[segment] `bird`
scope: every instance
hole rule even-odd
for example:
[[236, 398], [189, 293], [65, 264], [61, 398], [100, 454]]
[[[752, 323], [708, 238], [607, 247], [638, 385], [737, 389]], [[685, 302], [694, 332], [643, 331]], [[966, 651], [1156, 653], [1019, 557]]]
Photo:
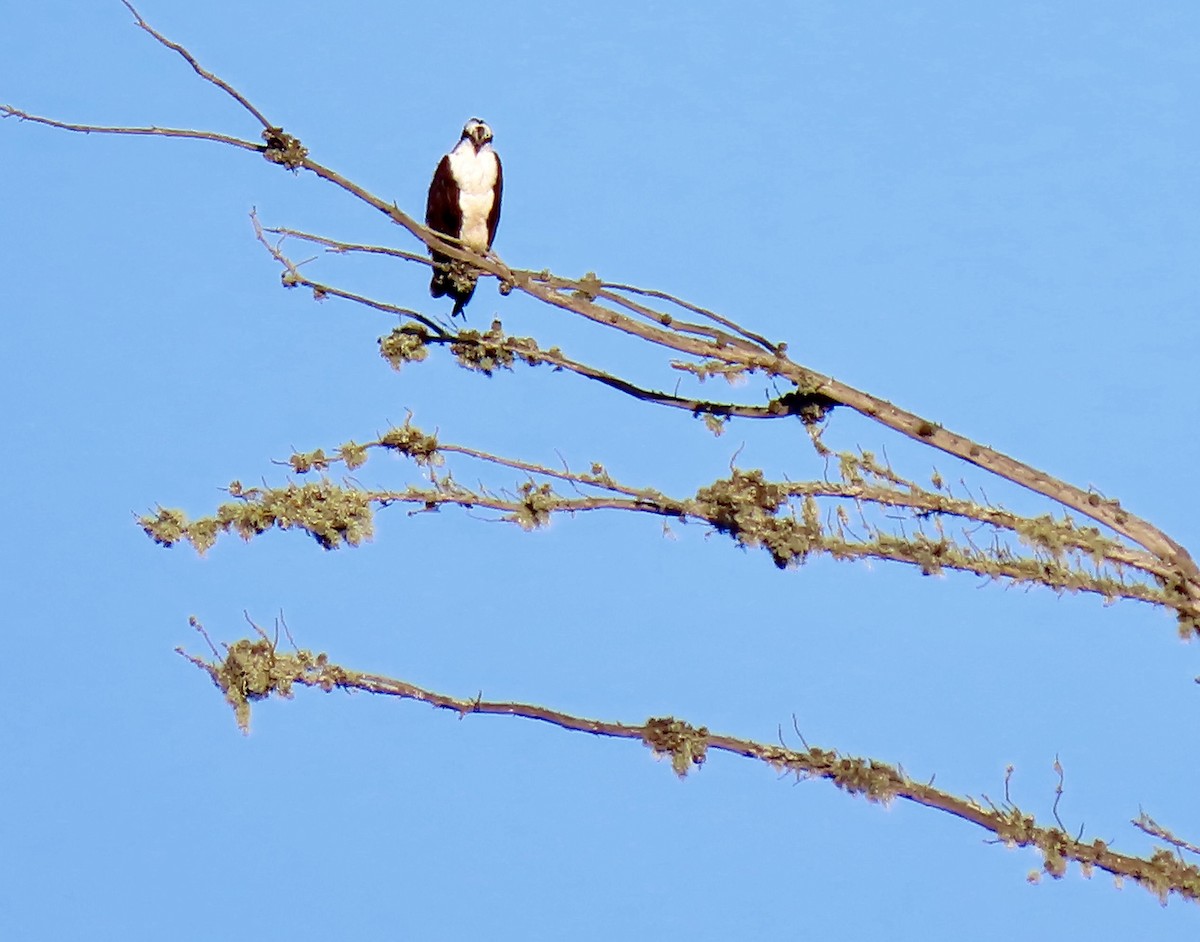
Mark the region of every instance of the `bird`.
[[[492, 146], [493, 134], [489, 125], [479, 118], [472, 118], [464, 125], [460, 140], [439, 162], [429, 188], [426, 211], [426, 225], [437, 232], [459, 239], [465, 247], [482, 254], [490, 249], [496, 233], [500, 215], [503, 180], [502, 163]], [[448, 295], [454, 299], [452, 316], [461, 314], [474, 293], [478, 275], [472, 266], [431, 249], [433, 273], [430, 285], [431, 297], [438, 298]]]

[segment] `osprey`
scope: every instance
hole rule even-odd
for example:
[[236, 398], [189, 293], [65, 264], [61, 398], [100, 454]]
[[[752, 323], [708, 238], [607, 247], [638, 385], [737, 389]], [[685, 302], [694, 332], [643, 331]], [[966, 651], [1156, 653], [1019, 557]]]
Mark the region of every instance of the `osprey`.
[[[458, 143], [439, 163], [429, 189], [426, 213], [426, 225], [436, 231], [461, 240], [464, 246], [482, 254], [490, 249], [499, 221], [503, 180], [501, 162], [491, 145], [493, 137], [490, 127], [479, 118], [472, 118], [465, 125]], [[434, 267], [430, 288], [431, 295], [436, 298], [448, 295], [454, 299], [453, 315], [461, 314], [474, 292], [478, 276], [470, 265], [431, 250]]]

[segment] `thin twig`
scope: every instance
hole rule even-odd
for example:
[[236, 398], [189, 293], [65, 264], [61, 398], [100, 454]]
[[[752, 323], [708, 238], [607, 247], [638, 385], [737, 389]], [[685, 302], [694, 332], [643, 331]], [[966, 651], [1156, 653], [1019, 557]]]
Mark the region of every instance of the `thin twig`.
[[87, 134], [94, 133], [125, 135], [170, 137], [212, 141], [260, 153], [266, 150], [265, 145], [214, 132], [152, 126], [146, 127], [123, 127], [70, 123], [32, 114], [8, 105], [0, 104], [0, 117], [11, 117], [60, 129]]
[[1142, 811], [1137, 819], [1133, 819], [1130, 823], [1140, 830], [1154, 837], [1165, 841], [1179, 849], [1195, 854], [1200, 855], [1200, 846], [1178, 837], [1171, 831], [1158, 823]]
[[239, 92], [221, 78], [203, 68], [196, 59], [184, 46], [169, 39], [152, 27], [128, 0], [120, 0], [133, 15], [138, 26], [152, 36], [161, 44], [182, 56], [198, 75], [221, 89], [233, 98], [257, 120], [266, 131], [274, 127], [260, 111]]
[[603, 288], [617, 290], [667, 301], [692, 312], [708, 318], [729, 330], [759, 345], [767, 352], [773, 355], [780, 352], [781, 345], [773, 343], [765, 338], [742, 327], [731, 320], [708, 309], [687, 301], [667, 292], [654, 289], [648, 289], [626, 284], [606, 281], [600, 283]]

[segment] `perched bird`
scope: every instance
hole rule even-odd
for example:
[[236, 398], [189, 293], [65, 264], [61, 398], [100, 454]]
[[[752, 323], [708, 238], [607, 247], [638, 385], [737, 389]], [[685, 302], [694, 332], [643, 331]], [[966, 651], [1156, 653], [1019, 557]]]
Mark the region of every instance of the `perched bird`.
[[[439, 232], [459, 239], [466, 247], [484, 254], [491, 247], [499, 221], [503, 180], [501, 161], [491, 146], [493, 136], [490, 127], [479, 118], [472, 118], [465, 125], [458, 143], [439, 163], [429, 189], [426, 212], [426, 225]], [[454, 299], [453, 315], [461, 314], [474, 292], [478, 275], [469, 264], [453, 260], [441, 253], [431, 251], [434, 268], [430, 288], [431, 295], [436, 298], [448, 295]]]

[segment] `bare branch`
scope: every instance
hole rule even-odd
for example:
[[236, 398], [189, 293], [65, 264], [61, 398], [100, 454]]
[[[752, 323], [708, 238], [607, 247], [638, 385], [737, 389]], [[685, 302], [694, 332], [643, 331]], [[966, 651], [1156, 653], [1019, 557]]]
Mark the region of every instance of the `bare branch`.
[[340, 254], [349, 253], [375, 254], [398, 258], [427, 266], [432, 266], [432, 261], [428, 256], [390, 247], [346, 242], [286, 227], [265, 227], [264, 232], [291, 237], [323, 246], [332, 252]]
[[197, 74], [207, 81], [215, 85], [233, 98], [259, 122], [266, 131], [274, 127], [256, 107], [249, 102], [244, 96], [221, 78], [203, 68], [192, 54], [180, 44], [169, 39], [152, 27], [140, 14], [128, 0], [120, 0], [133, 15], [138, 26], [165, 47], [174, 51], [184, 58]]
[[672, 294], [654, 289], [648, 289], [626, 284], [611, 282], [600, 282], [603, 288], [626, 292], [668, 301], [680, 307], [708, 318], [729, 330], [757, 344], [772, 354], [783, 352], [780, 344], [773, 343], [759, 335], [747, 330], [734, 322], [708, 309], [682, 299]]
[[265, 237], [265, 231], [258, 219], [256, 210], [251, 210], [250, 217], [257, 240], [285, 270], [281, 280], [285, 287], [309, 287], [313, 292], [314, 298], [320, 300], [328, 296], [334, 296], [388, 313], [407, 317], [419, 322], [439, 335], [446, 335], [445, 329], [431, 319], [420, 313], [411, 309], [392, 305], [311, 281], [300, 273], [298, 265], [283, 253], [280, 245], [272, 245]]
[[23, 121], [27, 121], [74, 132], [171, 137], [212, 141], [260, 153], [267, 149], [265, 145], [214, 132], [170, 128], [150, 127], [118, 127], [70, 123], [35, 115], [5, 104], [0, 104], [0, 117], [15, 117]]

